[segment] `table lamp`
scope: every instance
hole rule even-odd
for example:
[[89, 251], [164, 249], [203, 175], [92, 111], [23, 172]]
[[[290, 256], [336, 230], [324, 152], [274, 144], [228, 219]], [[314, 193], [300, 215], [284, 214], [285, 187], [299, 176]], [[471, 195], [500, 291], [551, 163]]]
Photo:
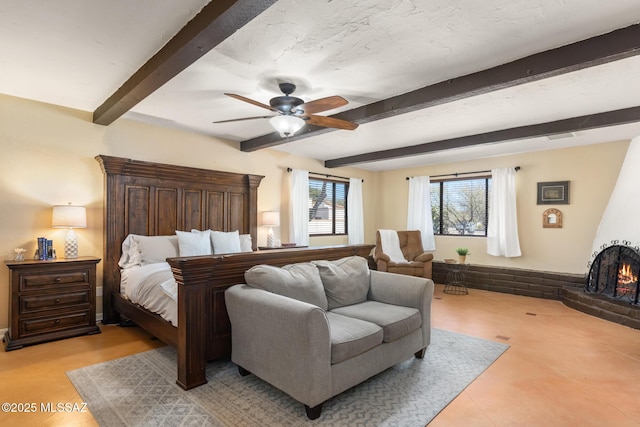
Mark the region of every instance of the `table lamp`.
[[81, 206], [74, 206], [70, 203], [66, 205], [53, 206], [52, 225], [53, 228], [68, 228], [69, 230], [65, 239], [65, 258], [78, 258], [78, 243], [74, 228], [86, 228], [86, 208]]
[[266, 211], [262, 213], [262, 225], [269, 227], [267, 235], [267, 247], [274, 247], [274, 236], [273, 232], [272, 227], [275, 227], [279, 226], [279, 212], [270, 211]]

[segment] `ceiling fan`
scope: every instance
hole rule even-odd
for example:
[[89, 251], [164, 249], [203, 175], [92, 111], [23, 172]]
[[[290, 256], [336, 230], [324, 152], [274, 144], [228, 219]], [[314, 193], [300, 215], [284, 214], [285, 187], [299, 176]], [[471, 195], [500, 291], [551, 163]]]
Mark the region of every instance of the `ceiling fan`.
[[270, 118], [270, 123], [279, 133], [283, 138], [293, 135], [306, 123], [318, 126], [348, 130], [353, 130], [359, 127], [357, 123], [329, 117], [314, 115], [317, 113], [337, 108], [345, 105], [349, 102], [341, 96], [332, 96], [306, 102], [299, 98], [290, 95], [295, 91], [296, 85], [292, 83], [280, 83], [279, 87], [285, 96], [278, 96], [271, 99], [268, 105], [236, 94], [224, 93], [228, 96], [277, 113], [275, 116], [260, 116], [218, 121], [212, 123], [224, 123], [247, 120], [266, 118]]

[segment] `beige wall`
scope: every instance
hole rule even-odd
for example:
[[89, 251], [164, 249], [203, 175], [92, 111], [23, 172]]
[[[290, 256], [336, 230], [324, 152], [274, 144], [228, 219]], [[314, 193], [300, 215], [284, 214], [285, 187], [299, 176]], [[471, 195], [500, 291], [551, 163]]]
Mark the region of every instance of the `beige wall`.
[[[441, 165], [384, 172], [380, 174], [380, 192], [384, 195], [378, 216], [377, 228], [399, 229], [406, 226], [408, 182], [404, 179], [408, 176], [434, 175], [482, 170], [503, 167], [521, 167], [516, 179], [519, 236], [522, 256], [515, 258], [494, 257], [486, 254], [486, 237], [436, 236], [435, 259], [457, 258], [456, 247], [469, 247], [471, 256], [466, 258], [469, 263], [571, 273], [584, 273], [591, 258], [591, 248], [596, 231], [621, 167], [629, 141], [610, 143], [507, 156]], [[537, 205], [537, 183], [541, 182], [570, 180], [570, 205]], [[542, 228], [542, 212], [550, 207], [557, 208], [562, 212], [564, 220], [563, 228]]]
[[[103, 176], [95, 155], [102, 154], [165, 163], [219, 170], [264, 175], [258, 194], [258, 211], [274, 210], [281, 212], [281, 226], [274, 229], [275, 238], [288, 241], [288, 167], [364, 179], [364, 209], [373, 213], [377, 191], [374, 185], [374, 173], [355, 168], [325, 169], [320, 161], [293, 156], [276, 150], [261, 150], [250, 154], [239, 151], [239, 144], [192, 133], [120, 119], [108, 127], [91, 124], [91, 113], [0, 95], [0, 246], [0, 255], [5, 259], [12, 259], [14, 248], [22, 247], [28, 249], [27, 256], [33, 256], [37, 237], [44, 236], [52, 240], [59, 256], [63, 254], [63, 242], [66, 231], [51, 228], [51, 205], [70, 203], [87, 206], [88, 228], [77, 230], [80, 256], [103, 257]], [[8, 327], [8, 268], [2, 263], [0, 269], [0, 329]], [[348, 243], [346, 237], [311, 238], [311, 245], [332, 245]], [[374, 240], [375, 215], [368, 215], [365, 220], [365, 237], [369, 243]], [[266, 228], [258, 227], [258, 245], [266, 245]], [[102, 281], [102, 262], [98, 266], [98, 284], [100, 293]], [[98, 301], [98, 311], [101, 312], [102, 301]]]
[[[581, 273], [585, 271], [593, 238], [628, 146], [628, 141], [450, 164], [375, 173], [356, 168], [325, 169], [320, 161], [293, 156], [272, 149], [243, 154], [235, 143], [192, 133], [120, 119], [108, 127], [91, 124], [91, 113], [0, 95], [0, 255], [7, 260], [13, 256], [13, 248], [25, 247], [29, 256], [34, 251], [36, 238], [43, 235], [53, 240], [60, 255], [65, 231], [51, 228], [51, 206], [70, 202], [88, 207], [88, 228], [77, 231], [81, 255], [103, 256], [103, 176], [94, 156], [101, 154], [212, 169], [264, 175], [258, 194], [258, 211], [276, 210], [281, 212], [281, 227], [274, 229], [275, 235], [285, 243], [288, 239], [288, 167], [364, 179], [365, 241], [373, 244], [376, 228], [405, 229], [408, 185], [404, 177], [469, 171], [519, 165], [523, 168], [517, 175], [520, 240], [524, 256], [510, 260], [486, 255], [486, 239], [466, 237], [437, 237], [436, 259], [455, 257], [454, 248], [467, 245], [471, 251], [469, 262], [488, 265], [502, 265], [542, 270]], [[571, 180], [571, 205], [557, 206], [563, 213], [565, 226], [561, 229], [543, 229], [541, 215], [546, 206], [536, 206], [536, 182]], [[0, 329], [7, 327], [8, 307], [8, 268], [0, 266]], [[347, 243], [346, 237], [318, 238], [310, 238], [313, 246]], [[259, 227], [258, 244], [266, 244], [266, 229]], [[101, 291], [102, 264], [98, 264], [98, 286]]]

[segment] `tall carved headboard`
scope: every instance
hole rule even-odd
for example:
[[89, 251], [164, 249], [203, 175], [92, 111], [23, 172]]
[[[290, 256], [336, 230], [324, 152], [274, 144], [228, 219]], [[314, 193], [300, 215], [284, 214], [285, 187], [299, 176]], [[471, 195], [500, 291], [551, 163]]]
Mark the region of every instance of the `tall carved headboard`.
[[105, 176], [104, 207], [104, 251], [103, 278], [103, 323], [119, 322], [119, 316], [112, 305], [112, 293], [120, 290], [120, 272], [118, 264], [122, 242], [128, 234], [153, 235], [173, 235], [176, 230], [207, 229], [222, 231], [238, 230], [242, 234], [251, 234], [254, 250], [256, 249], [257, 219], [257, 189], [264, 176], [210, 170], [156, 163], [100, 155], [95, 157], [101, 166]]

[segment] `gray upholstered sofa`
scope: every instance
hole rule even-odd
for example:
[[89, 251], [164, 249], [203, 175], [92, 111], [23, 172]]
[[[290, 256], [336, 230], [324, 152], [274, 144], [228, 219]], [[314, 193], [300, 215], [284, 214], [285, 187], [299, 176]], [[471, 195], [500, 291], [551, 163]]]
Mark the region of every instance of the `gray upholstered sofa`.
[[256, 266], [244, 273], [247, 284], [237, 285], [225, 290], [225, 299], [232, 330], [232, 361], [237, 364], [242, 375], [252, 373], [288, 394], [304, 404], [309, 418], [314, 419], [320, 416], [323, 402], [376, 374], [414, 355], [421, 359], [430, 341], [430, 314], [434, 283], [429, 279], [369, 270], [366, 259], [356, 256], [334, 261], [322, 261], [294, 264], [281, 268], [265, 265]]

